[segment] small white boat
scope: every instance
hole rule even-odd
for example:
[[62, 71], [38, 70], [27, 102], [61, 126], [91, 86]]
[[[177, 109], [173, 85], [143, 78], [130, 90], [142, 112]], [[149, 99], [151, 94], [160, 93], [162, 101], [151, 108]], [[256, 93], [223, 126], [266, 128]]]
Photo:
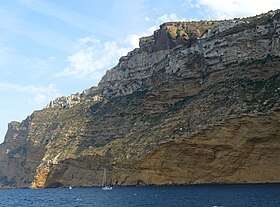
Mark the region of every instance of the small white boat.
[[71, 185], [69, 188], [70, 189], [72, 189]]
[[105, 190], [112, 190], [113, 187], [111, 186], [107, 186], [107, 180], [106, 173], [106, 169], [104, 169], [104, 171], [102, 183], [102, 189]]
[[101, 189], [105, 190], [112, 190], [112, 187], [106, 186]]

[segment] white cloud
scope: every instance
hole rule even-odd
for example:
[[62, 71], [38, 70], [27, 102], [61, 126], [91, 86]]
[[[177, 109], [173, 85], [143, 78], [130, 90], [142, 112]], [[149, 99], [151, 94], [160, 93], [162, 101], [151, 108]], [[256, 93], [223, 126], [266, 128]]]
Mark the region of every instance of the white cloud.
[[67, 57], [67, 61], [69, 65], [62, 71], [56, 74], [56, 76], [70, 76], [78, 78], [89, 78], [95, 80], [99, 80], [105, 72], [106, 70], [115, 65], [116, 65], [120, 57], [127, 54], [127, 52], [132, 48], [121, 47], [119, 43], [115, 41], [111, 41], [103, 42], [99, 40], [87, 37], [88, 38], [83, 38], [78, 40], [78, 47], [77, 52]]
[[148, 22], [150, 21], [150, 18], [149, 17], [145, 17], [145, 21]]
[[175, 13], [171, 13], [169, 14], [165, 14], [159, 17], [158, 19], [161, 23], [165, 22], [176, 21], [185, 21], [185, 19], [182, 19], [178, 18], [176, 14]]
[[[280, 9], [280, 1], [278, 0], [244, 0], [193, 0], [191, 4], [201, 6], [208, 12], [206, 13], [211, 13], [213, 17], [221, 19], [229, 18], [240, 17], [250, 16], [267, 12], [270, 10]], [[186, 1], [190, 2], [190, 0]]]
[[154, 25], [146, 29], [147, 30], [139, 34], [132, 34], [128, 35], [125, 39], [132, 47], [133, 48], [139, 47], [139, 38], [146, 36], [149, 36], [153, 34], [155, 30], [159, 29], [159, 25], [165, 22], [176, 21], [186, 21], [186, 19], [184, 18], [179, 18], [175, 13], [171, 13], [169, 14], [165, 14], [155, 19], [152, 19], [148, 17], [145, 18], [145, 20], [147, 19], [154, 24]]
[[132, 34], [130, 35], [128, 35], [125, 39], [132, 47], [133, 48], [138, 48], [139, 46], [139, 39], [141, 36], [142, 35]]
[[13, 93], [20, 94], [20, 96], [25, 98], [32, 102], [36, 102], [38, 104], [42, 104], [47, 102], [59, 96], [59, 91], [54, 84], [50, 84], [46, 86], [42, 86], [28, 85], [27, 86], [15, 84], [7, 83], [0, 82], [0, 91], [4, 91], [6, 92], [8, 91], [10, 95], [13, 95]]
[[148, 28], [145, 32], [138, 34], [133, 34], [127, 35], [124, 41], [128, 44], [131, 49], [138, 48], [139, 48], [139, 39], [142, 37], [149, 36], [153, 34], [155, 30], [156, 30], [160, 27], [158, 27], [159, 24]]
[[168, 21], [184, 21], [186, 19], [178, 18], [174, 12], [169, 14], [165, 14], [155, 19], [151, 19], [150, 17], [145, 17], [145, 21], [149, 21], [153, 26], [150, 27], [143, 32], [138, 34], [130, 34], [123, 38], [117, 41], [100, 41], [100, 40], [88, 37], [82, 38], [77, 41], [77, 45], [76, 49], [77, 51], [67, 57], [68, 66], [63, 70], [56, 74], [56, 76], [61, 77], [66, 77], [66, 76], [78, 78], [88, 78], [97, 81], [99, 81], [106, 71], [117, 64], [120, 57], [126, 55], [130, 51], [135, 48], [139, 48], [139, 38], [146, 36], [152, 35], [155, 30], [158, 29], [158, 25]]
[[34, 99], [35, 102], [40, 103], [45, 103], [47, 99], [47, 96], [43, 94], [37, 94]]

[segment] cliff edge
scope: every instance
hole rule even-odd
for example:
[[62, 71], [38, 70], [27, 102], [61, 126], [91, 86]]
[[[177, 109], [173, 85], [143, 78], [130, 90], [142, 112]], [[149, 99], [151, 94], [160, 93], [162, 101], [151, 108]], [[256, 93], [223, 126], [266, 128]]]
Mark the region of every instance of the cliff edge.
[[280, 43], [280, 10], [253, 17], [223, 21], [173, 22], [164, 23], [152, 36], [140, 38], [140, 46], [121, 58], [116, 66], [108, 71], [97, 86], [67, 97], [61, 97], [53, 101], [44, 109], [36, 111], [21, 123], [10, 122], [4, 143], [0, 145], [0, 187], [34, 187], [101, 186], [103, 168], [107, 169], [109, 182], [113, 185], [146, 185], [214, 183], [280, 182]]

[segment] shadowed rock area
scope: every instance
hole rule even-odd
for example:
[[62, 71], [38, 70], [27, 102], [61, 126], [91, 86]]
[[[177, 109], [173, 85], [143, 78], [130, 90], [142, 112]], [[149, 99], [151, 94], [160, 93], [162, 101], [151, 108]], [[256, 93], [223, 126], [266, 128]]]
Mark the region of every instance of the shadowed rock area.
[[36, 111], [21, 123], [10, 122], [4, 143], [0, 144], [0, 187], [35, 187], [100, 186], [102, 181], [103, 169], [107, 169], [107, 176], [111, 185], [152, 185], [208, 183], [245, 183], [280, 182], [280, 43], [280, 10], [252, 17], [223, 21], [177, 22], [164, 23], [152, 36], [140, 38], [140, 46], [121, 58], [118, 65], [108, 71], [97, 86], [67, 97], [60, 97], [53, 101], [44, 109]]

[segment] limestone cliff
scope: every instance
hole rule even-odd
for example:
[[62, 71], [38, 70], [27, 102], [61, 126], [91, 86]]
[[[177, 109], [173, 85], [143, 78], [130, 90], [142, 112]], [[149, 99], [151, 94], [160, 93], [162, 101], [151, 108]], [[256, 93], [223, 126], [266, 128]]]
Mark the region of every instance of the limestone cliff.
[[2, 187], [55, 187], [100, 185], [104, 167], [108, 172], [109, 181], [115, 185], [177, 184], [200, 183], [280, 182], [280, 98], [280, 11], [272, 11], [268, 13], [248, 18], [223, 21], [177, 22], [164, 23], [152, 36], [140, 38], [140, 46], [121, 58], [118, 65], [108, 71], [97, 86], [67, 97], [61, 97], [51, 102], [46, 108], [35, 112], [21, 123], [15, 122], [10, 123], [4, 142], [0, 147], [0, 182]]

